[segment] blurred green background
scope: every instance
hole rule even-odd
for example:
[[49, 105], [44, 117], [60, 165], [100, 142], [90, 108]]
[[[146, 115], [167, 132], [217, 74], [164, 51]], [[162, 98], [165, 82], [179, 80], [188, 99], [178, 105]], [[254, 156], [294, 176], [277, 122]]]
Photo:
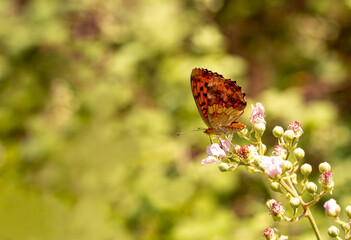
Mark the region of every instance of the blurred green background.
[[[276, 0], [249, 1], [245, 0], [74, 0], [68, 1], [50, 0], [2, 0], [0, 4], [0, 234], [0, 238], [6, 240], [43, 240], [66, 239], [82, 240], [143, 239], [221, 240], [228, 239], [260, 239], [265, 228], [274, 225], [265, 206], [266, 199], [279, 196], [271, 195], [267, 181], [261, 176], [248, 173], [242, 169], [229, 173], [220, 173], [215, 166], [199, 166], [209, 140], [204, 133], [191, 133], [176, 137], [177, 132], [204, 127], [191, 94], [189, 79], [192, 68], [202, 67], [221, 73], [226, 77], [237, 80], [247, 94], [248, 106], [240, 120], [248, 125], [251, 105], [260, 100], [266, 108], [267, 132], [263, 139], [270, 151], [276, 143], [270, 132], [275, 125], [286, 126], [295, 119], [301, 123], [305, 133], [300, 144], [306, 151], [306, 161], [314, 166], [314, 179], [318, 177], [317, 165], [325, 160], [332, 164], [336, 186], [332, 196], [344, 207], [350, 203], [351, 135], [351, 1], [305, 0], [292, 1]], [[314, 239], [307, 219], [297, 223], [277, 225], [283, 233], [295, 239]], [[312, 209], [325, 238], [327, 227], [333, 222], [324, 216], [321, 203]], [[235, 137], [236, 144], [246, 143]]]

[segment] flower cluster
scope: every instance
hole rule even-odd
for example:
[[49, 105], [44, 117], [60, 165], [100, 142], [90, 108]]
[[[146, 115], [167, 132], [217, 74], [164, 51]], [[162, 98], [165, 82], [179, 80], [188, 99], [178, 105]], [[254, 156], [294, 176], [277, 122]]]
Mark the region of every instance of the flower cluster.
[[[330, 165], [326, 162], [319, 165], [318, 169], [321, 174], [318, 181], [319, 188], [315, 182], [309, 180], [309, 176], [313, 170], [312, 166], [307, 163], [301, 163], [305, 156], [304, 150], [298, 147], [299, 139], [304, 133], [300, 123], [295, 121], [287, 126], [286, 130], [280, 126], [276, 126], [273, 130], [273, 135], [277, 139], [277, 143], [271, 152], [267, 151], [267, 147], [262, 143], [262, 136], [266, 130], [265, 109], [261, 103], [256, 103], [256, 107], [252, 105], [252, 113], [250, 117], [250, 121], [252, 125], [251, 130], [245, 128], [238, 133], [238, 136], [250, 142], [241, 146], [232, 144], [232, 135], [226, 136], [225, 139], [218, 137], [218, 143], [213, 143], [206, 148], [206, 154], [209, 156], [202, 161], [201, 165], [217, 163], [220, 171], [234, 171], [238, 166], [243, 166], [251, 173], [261, 173], [270, 181], [272, 190], [282, 194], [284, 201], [280, 202], [273, 199], [268, 200], [266, 204], [274, 221], [283, 221], [293, 222], [298, 221], [303, 218], [308, 218], [316, 235], [317, 239], [321, 239], [319, 231], [316, 225], [311, 212], [310, 207], [316, 204], [327, 193], [331, 194], [334, 187], [333, 176]], [[334, 199], [331, 199], [324, 204], [327, 215], [338, 219], [340, 208]], [[288, 237], [283, 235], [279, 236], [273, 227], [264, 229], [264, 237], [267, 239], [288, 239]], [[333, 226], [328, 230], [329, 236], [337, 236], [340, 230]], [[343, 229], [345, 229], [345, 236], [350, 235], [351, 224], [343, 222]], [[348, 216], [351, 218], [351, 206], [346, 208]], [[296, 181], [298, 180], [299, 169], [302, 177], [300, 182]], [[292, 212], [291, 216], [287, 216], [288, 212]], [[286, 211], [287, 207], [293, 211]], [[308, 197], [309, 201], [304, 200]], [[285, 206], [284, 202], [288, 202]]]

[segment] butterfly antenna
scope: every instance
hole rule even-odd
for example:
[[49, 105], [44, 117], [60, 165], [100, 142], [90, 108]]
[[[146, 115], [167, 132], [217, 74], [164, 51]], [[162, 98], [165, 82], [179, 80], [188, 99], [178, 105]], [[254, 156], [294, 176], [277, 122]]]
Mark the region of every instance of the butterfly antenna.
[[178, 133], [176, 135], [178, 136], [186, 133], [198, 131], [203, 131], [207, 129], [199, 128], [195, 130], [192, 130]]

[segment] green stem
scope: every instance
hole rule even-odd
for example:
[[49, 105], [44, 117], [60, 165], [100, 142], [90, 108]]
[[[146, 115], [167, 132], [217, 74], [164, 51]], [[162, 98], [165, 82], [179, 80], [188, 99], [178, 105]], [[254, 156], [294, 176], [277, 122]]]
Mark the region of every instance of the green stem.
[[305, 204], [301, 197], [297, 192], [295, 188], [291, 182], [289, 178], [287, 180], [288, 184], [286, 184], [283, 180], [279, 180], [282, 185], [292, 196], [297, 197], [300, 199], [301, 204], [304, 209], [305, 215], [309, 220], [311, 224], [317, 238], [317, 240], [321, 240], [322, 239], [315, 221], [308, 205]]
[[311, 224], [316, 236], [318, 240], [321, 240], [322, 239], [317, 226], [312, 214], [309, 208], [307, 207], [306, 211], [306, 215], [305, 215], [309, 220]]

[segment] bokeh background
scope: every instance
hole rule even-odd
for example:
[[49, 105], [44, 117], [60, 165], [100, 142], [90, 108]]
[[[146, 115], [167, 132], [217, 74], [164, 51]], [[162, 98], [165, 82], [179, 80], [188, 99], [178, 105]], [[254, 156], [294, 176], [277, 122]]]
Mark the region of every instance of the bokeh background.
[[[216, 166], [199, 166], [209, 143], [208, 136], [199, 132], [176, 136], [177, 132], [204, 127], [191, 94], [189, 79], [193, 67], [207, 68], [237, 81], [247, 94], [248, 108], [240, 120], [249, 125], [250, 105], [261, 101], [266, 108], [267, 131], [263, 139], [270, 151], [276, 143], [270, 132], [276, 124], [285, 127], [295, 119], [301, 123], [305, 133], [301, 140], [301, 146], [306, 152], [305, 160], [314, 167], [313, 180], [318, 178], [317, 165], [325, 160], [332, 164], [336, 186], [332, 196], [344, 207], [350, 203], [351, 135], [351, 1], [305, 0], [262, 0], [258, 1], [236, 0], [85, 0], [78, 1], [40, 0], [2, 0], [0, 4], [0, 219], [0, 238], [7, 240], [54, 240], [59, 239], [92, 240], [171, 239], [194, 240], [261, 239], [263, 230], [270, 226], [275, 226], [265, 207], [265, 200], [276, 196], [270, 192], [268, 183], [263, 176], [251, 174], [242, 169], [228, 173], [220, 173]], [[307, 219], [297, 223], [277, 225], [283, 233], [295, 239], [314, 239]], [[312, 208], [323, 236], [327, 238], [327, 227], [333, 222], [324, 216], [322, 203]], [[244, 144], [242, 140], [235, 138], [235, 143]]]

